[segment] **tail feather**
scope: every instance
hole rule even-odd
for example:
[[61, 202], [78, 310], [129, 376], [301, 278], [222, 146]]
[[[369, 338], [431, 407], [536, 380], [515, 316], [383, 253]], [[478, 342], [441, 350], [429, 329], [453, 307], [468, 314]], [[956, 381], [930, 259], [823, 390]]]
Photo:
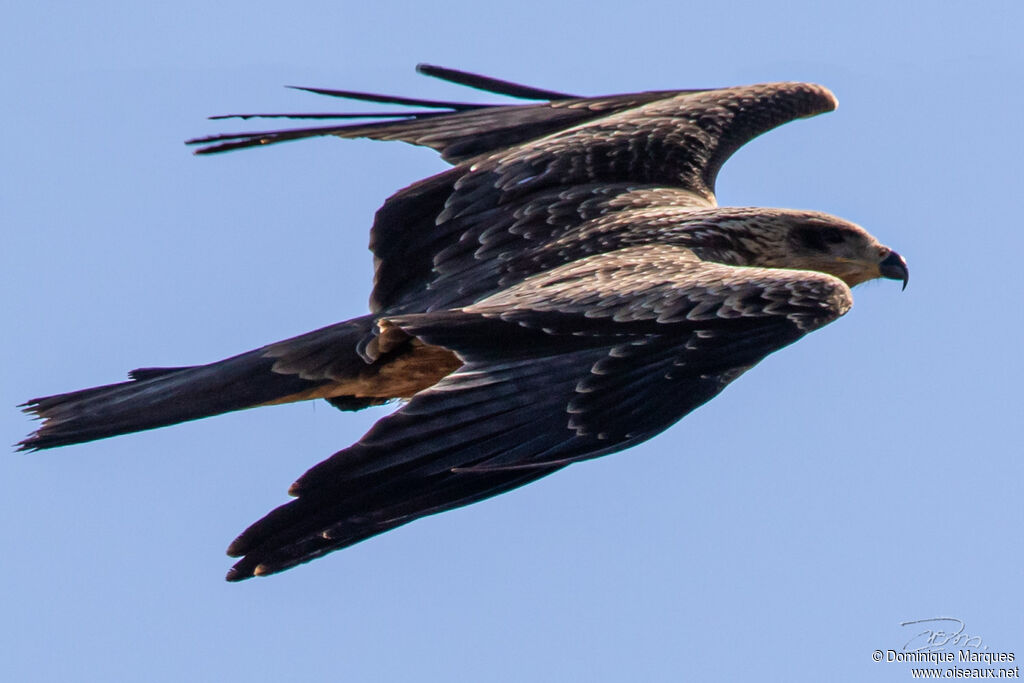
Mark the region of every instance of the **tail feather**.
[[296, 376], [276, 375], [270, 370], [275, 360], [263, 357], [258, 350], [213, 364], [178, 369], [154, 375], [146, 371], [133, 373], [133, 380], [28, 401], [22, 408], [44, 421], [39, 429], [19, 444], [19, 450], [45, 449], [165, 426], [250, 407], [308, 389], [311, 383]]
[[[164, 368], [143, 368], [131, 371], [129, 381], [28, 400], [21, 408], [42, 421], [42, 425], [18, 445], [19, 450], [46, 449], [161, 427], [265, 404], [315, 397], [317, 387], [333, 384], [346, 374], [355, 374], [366, 369], [367, 363], [356, 351], [357, 345], [373, 328], [372, 317], [365, 316], [207, 365]], [[329, 373], [307, 373], [302, 363], [293, 361], [283, 372], [279, 364], [280, 356], [291, 348], [322, 349], [335, 357]], [[381, 403], [382, 399], [338, 397], [338, 408], [353, 410]]]

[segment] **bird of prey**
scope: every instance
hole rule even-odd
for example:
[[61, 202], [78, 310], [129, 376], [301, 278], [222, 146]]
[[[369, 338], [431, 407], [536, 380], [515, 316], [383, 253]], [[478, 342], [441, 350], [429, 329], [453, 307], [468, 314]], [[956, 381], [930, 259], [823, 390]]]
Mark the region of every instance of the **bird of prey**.
[[474, 104], [309, 88], [318, 94], [413, 108], [376, 114], [242, 115], [334, 120], [321, 127], [211, 137], [190, 141], [204, 154], [323, 135], [401, 141], [434, 148], [452, 168], [399, 190], [377, 211], [369, 239], [375, 265], [370, 313], [208, 365], [134, 369], [126, 382], [31, 400], [24, 407], [43, 422], [19, 447], [30, 450], [53, 448], [247, 408], [322, 397], [344, 411], [401, 400], [401, 408], [376, 423], [361, 439], [307, 471], [288, 490], [295, 498], [254, 523], [230, 544], [228, 554], [240, 558], [227, 575], [229, 581], [278, 572], [420, 518], [494, 496], [578, 462], [628, 448], [659, 433], [702, 404], [763, 358], [844, 314], [852, 304], [850, 287], [878, 277], [908, 281], [904, 259], [853, 223], [817, 211], [718, 207], [713, 189], [719, 168], [743, 143], [783, 123], [835, 109], [836, 99], [824, 86], [791, 82], [702, 90], [680, 90], [588, 97], [553, 92], [450, 69], [421, 64], [421, 73], [528, 103]]

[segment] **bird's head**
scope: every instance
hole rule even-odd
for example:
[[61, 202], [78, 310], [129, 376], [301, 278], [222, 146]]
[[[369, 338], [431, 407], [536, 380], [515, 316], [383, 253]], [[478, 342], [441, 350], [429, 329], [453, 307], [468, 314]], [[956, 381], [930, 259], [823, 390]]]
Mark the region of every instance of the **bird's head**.
[[738, 265], [818, 271], [836, 276], [850, 287], [877, 278], [901, 280], [905, 289], [909, 276], [907, 264], [899, 254], [881, 243], [860, 226], [831, 215], [817, 212], [776, 209], [719, 209], [713, 222], [716, 230], [702, 234], [710, 239], [705, 243], [716, 246], [709, 253], [713, 261], [717, 255], [725, 256], [721, 260]]
[[808, 269], [832, 274], [851, 286], [879, 277], [883, 278], [901, 280], [905, 289], [909, 276], [908, 266], [902, 256], [880, 242], [861, 227], [833, 216], [819, 213], [795, 212], [794, 219], [788, 227], [787, 238], [790, 248], [789, 264], [781, 267]]

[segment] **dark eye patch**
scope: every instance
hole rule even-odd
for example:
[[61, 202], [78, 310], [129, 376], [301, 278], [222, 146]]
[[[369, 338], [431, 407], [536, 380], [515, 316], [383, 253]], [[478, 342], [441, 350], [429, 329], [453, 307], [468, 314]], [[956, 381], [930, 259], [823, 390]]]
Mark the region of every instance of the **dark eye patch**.
[[837, 244], [844, 241], [844, 237], [842, 233], [839, 229], [832, 227], [801, 226], [794, 229], [793, 233], [793, 238], [799, 246], [816, 251], [823, 252], [828, 252], [830, 244]]
[[819, 230], [823, 238], [826, 243], [835, 244], [843, 242], [844, 238], [842, 232], [837, 228], [830, 227]]

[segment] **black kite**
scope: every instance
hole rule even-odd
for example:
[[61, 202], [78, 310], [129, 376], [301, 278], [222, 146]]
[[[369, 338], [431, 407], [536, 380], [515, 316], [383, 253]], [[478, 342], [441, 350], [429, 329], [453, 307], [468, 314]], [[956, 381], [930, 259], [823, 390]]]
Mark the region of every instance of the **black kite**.
[[714, 194], [716, 173], [729, 156], [750, 139], [788, 121], [832, 110], [837, 102], [827, 88], [805, 83], [778, 83], [712, 90], [665, 91], [581, 98], [438, 67], [420, 66], [425, 74], [534, 103], [502, 106], [436, 101], [316, 89], [315, 93], [417, 108], [399, 113], [282, 116], [346, 120], [323, 127], [195, 139], [203, 154], [321, 135], [397, 140], [436, 148], [453, 168], [398, 191], [376, 214], [370, 240], [376, 267], [369, 314], [209, 365], [134, 370], [127, 382], [32, 400], [25, 405], [44, 422], [20, 448], [45, 449], [147, 429], [256, 406], [322, 397], [345, 411], [407, 398], [397, 412], [380, 420], [361, 440], [307, 471], [289, 490], [295, 497], [241, 533], [227, 552], [241, 558], [227, 576], [230, 581], [277, 572], [422, 517], [484, 499], [550, 474], [573, 462], [615, 452], [651, 438], [705, 402], [764, 357], [843, 315], [852, 305], [850, 287], [877, 276], [907, 281], [906, 262], [858, 226], [827, 214], [779, 209], [717, 207]]

